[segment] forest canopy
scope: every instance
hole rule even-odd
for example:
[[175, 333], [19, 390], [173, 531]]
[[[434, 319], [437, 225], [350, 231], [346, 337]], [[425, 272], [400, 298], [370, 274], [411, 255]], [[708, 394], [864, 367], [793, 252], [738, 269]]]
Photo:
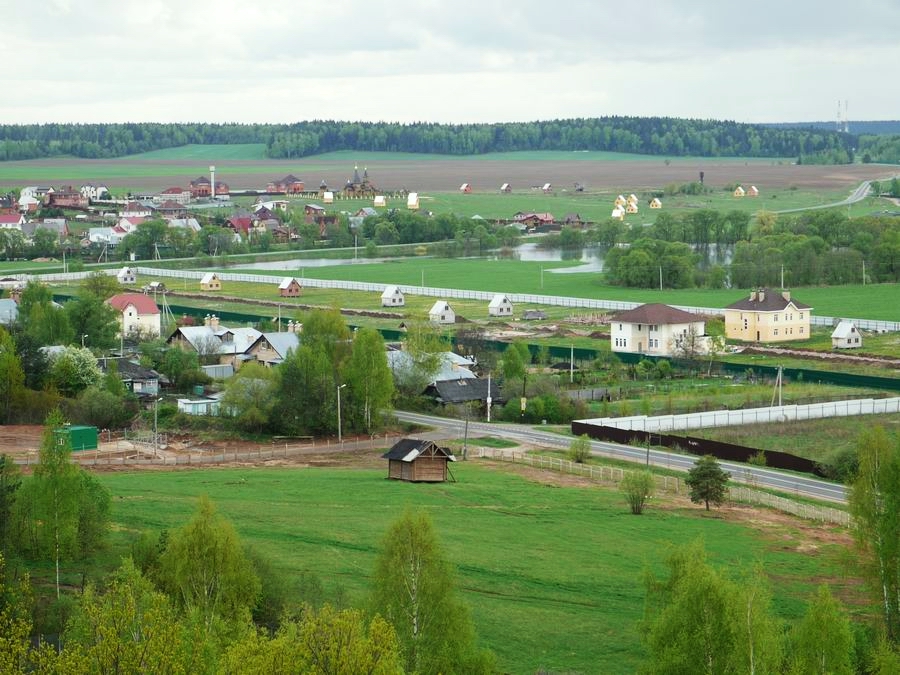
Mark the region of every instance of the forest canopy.
[[[351, 150], [470, 155], [499, 152], [547, 150], [578, 151], [606, 151], [668, 156], [796, 157], [806, 161], [853, 162], [854, 152], [864, 152], [860, 136], [814, 128], [782, 128], [730, 121], [652, 117], [626, 117], [612, 116], [494, 124], [458, 124], [371, 122], [317, 120], [286, 124], [135, 123], [98, 124], [46, 124], [0, 125], [0, 160], [21, 160], [67, 155], [89, 159], [118, 157], [191, 144], [264, 144], [267, 156], [274, 159], [303, 157], [340, 150]], [[891, 143], [870, 137], [873, 147], [868, 150], [868, 161], [881, 161], [878, 151]]]

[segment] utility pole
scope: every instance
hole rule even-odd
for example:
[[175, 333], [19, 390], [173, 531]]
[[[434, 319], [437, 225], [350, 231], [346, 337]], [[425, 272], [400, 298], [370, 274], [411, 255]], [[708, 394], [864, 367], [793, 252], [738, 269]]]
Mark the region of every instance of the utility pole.
[[342, 436], [341, 413], [341, 390], [347, 386], [345, 382], [337, 387], [337, 415], [338, 437], [338, 442], [342, 444]]
[[865, 260], [863, 260], [862, 263], [862, 281], [863, 285], [866, 285], [866, 267]]
[[569, 370], [570, 378], [570, 384], [574, 383], [574, 343], [570, 347], [570, 366]]
[[781, 274], [780, 276], [781, 286], [780, 286], [782, 290], [785, 288], [784, 283], [784, 266], [782, 263], [781, 268]]
[[662, 270], [662, 266], [659, 266], [659, 288], [662, 292], [663, 288], [663, 281]]

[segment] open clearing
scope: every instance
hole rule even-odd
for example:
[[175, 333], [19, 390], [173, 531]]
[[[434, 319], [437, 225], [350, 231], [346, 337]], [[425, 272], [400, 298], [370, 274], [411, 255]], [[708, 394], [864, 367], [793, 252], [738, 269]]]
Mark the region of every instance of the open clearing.
[[850, 540], [847, 531], [808, 523], [763, 510], [732, 506], [709, 515], [680, 497], [660, 497], [644, 517], [630, 516], [619, 494], [570, 477], [473, 461], [453, 466], [458, 483], [427, 485], [389, 481], [376, 451], [357, 454], [341, 468], [249, 467], [197, 470], [101, 473], [112, 494], [116, 544], [120, 548], [141, 529], [175, 528], [189, 517], [200, 494], [208, 494], [222, 513], [233, 521], [244, 540], [295, 579], [303, 572], [314, 572], [330, 588], [341, 585], [354, 605], [364, 602], [380, 537], [391, 520], [407, 507], [429, 512], [449, 557], [456, 564], [463, 597], [471, 605], [482, 641], [497, 652], [504, 671], [530, 673], [541, 667], [556, 671], [634, 673], [643, 655], [636, 627], [643, 610], [642, 574], [648, 568], [658, 573], [669, 547], [702, 537], [714, 563], [734, 570], [760, 561], [774, 582], [778, 614], [796, 619], [816, 584], [826, 581], [857, 611], [861, 602], [858, 580], [845, 574], [841, 561]]

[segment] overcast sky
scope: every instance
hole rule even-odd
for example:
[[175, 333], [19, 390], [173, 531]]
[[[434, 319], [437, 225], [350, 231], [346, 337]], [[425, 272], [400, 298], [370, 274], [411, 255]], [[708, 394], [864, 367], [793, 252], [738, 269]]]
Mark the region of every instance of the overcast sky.
[[336, 2], [229, 0], [0, 0], [4, 23], [2, 123], [140, 121], [287, 122], [311, 119], [382, 121], [489, 122], [614, 115], [697, 117], [756, 122], [834, 120], [838, 101], [849, 100], [849, 119], [900, 119], [900, 95], [894, 78], [900, 59], [900, 1], [859, 0], [841, 5], [810, 0], [700, 1], [480, 0], [340, 0]]

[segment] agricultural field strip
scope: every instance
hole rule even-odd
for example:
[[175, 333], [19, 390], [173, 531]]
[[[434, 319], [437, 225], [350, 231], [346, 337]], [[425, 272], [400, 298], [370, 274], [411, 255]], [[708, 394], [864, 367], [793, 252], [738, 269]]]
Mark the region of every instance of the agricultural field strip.
[[[505, 295], [514, 303], [526, 303], [587, 309], [630, 310], [644, 303], [621, 301], [614, 301], [561, 296], [441, 288], [397, 284], [404, 294], [421, 295], [432, 297], [490, 301], [496, 294]], [[381, 293], [386, 287], [395, 284], [339, 280], [319, 279], [304, 277], [301, 284], [309, 287], [340, 289]], [[889, 331], [900, 331], [900, 322], [846, 317], [810, 316], [813, 325], [832, 326], [840, 319], [852, 321], [860, 328], [866, 330]], [[178, 270], [136, 267], [137, 274], [144, 276], [168, 277], [182, 279], [200, 280], [209, 271]], [[222, 281], [247, 282], [278, 285], [289, 272], [279, 276], [217, 272]], [[31, 275], [46, 283], [77, 280], [88, 277], [92, 272], [62, 273]], [[723, 308], [671, 305], [676, 308], [696, 314], [720, 316], [724, 314]], [[102, 270], [110, 275], [116, 275], [117, 269]]]
[[[721, 465], [732, 474], [733, 480], [740, 482], [751, 482], [754, 486], [772, 489], [785, 493], [801, 495], [815, 499], [842, 503], [846, 503], [846, 489], [841, 485], [796, 474], [790, 474], [748, 465], [722, 461]], [[696, 457], [649, 448], [640, 448], [608, 442], [592, 441], [591, 446], [593, 453], [642, 464], [650, 464], [654, 466], [686, 472], [693, 467]], [[481, 423], [468, 422], [469, 433], [481, 433], [538, 445], [564, 449], [568, 448], [571, 438], [552, 433], [539, 431], [520, 425]], [[401, 421], [433, 426], [457, 436], [464, 433], [465, 421], [397, 410], [397, 416]]]

